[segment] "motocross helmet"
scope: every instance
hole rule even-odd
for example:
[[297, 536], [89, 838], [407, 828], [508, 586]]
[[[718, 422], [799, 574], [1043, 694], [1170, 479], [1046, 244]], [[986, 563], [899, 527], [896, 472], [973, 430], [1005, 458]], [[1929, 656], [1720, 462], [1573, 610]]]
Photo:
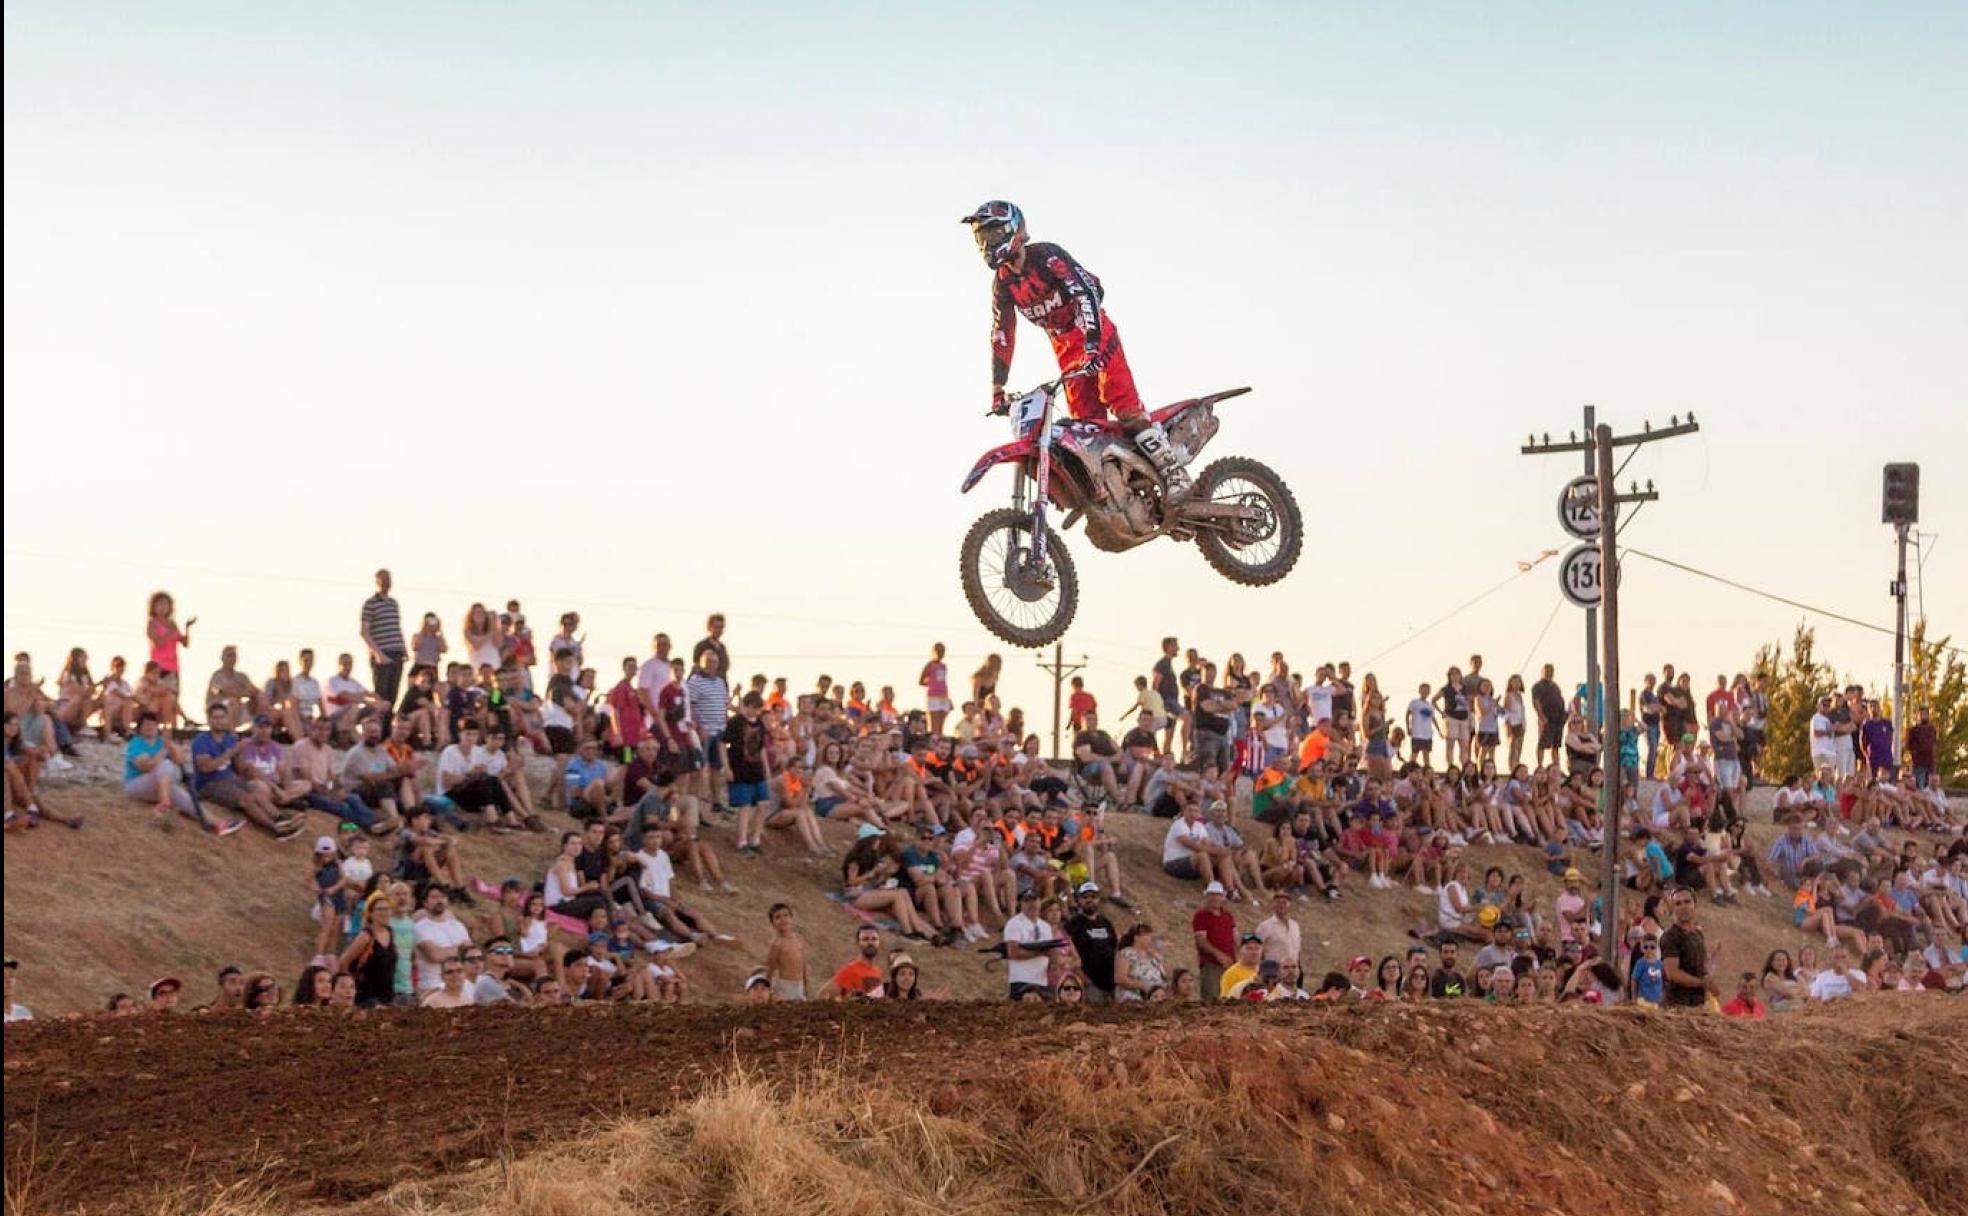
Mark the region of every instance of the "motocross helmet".
[[1022, 213], [1016, 205], [1006, 201], [994, 200], [980, 205], [973, 213], [963, 218], [962, 222], [970, 226], [979, 250], [987, 265], [994, 270], [1009, 262], [1025, 244], [1028, 238]]

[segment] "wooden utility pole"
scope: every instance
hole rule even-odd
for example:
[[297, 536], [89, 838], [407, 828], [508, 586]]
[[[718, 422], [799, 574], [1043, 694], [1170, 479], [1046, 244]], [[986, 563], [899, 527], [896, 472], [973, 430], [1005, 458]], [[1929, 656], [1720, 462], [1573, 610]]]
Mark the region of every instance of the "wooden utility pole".
[[[1586, 705], [1599, 724], [1605, 797], [1601, 887], [1601, 957], [1616, 964], [1619, 943], [1620, 837], [1626, 792], [1620, 762], [1621, 701], [1618, 654], [1618, 539], [1621, 504], [1650, 502], [1659, 498], [1650, 482], [1644, 491], [1634, 484], [1625, 495], [1617, 491], [1613, 451], [1700, 430], [1692, 412], [1685, 421], [1672, 415], [1669, 426], [1656, 431], [1649, 423], [1638, 433], [1615, 437], [1609, 425], [1596, 424], [1593, 408], [1587, 406], [1585, 436], [1571, 435], [1563, 444], [1531, 435], [1520, 450], [1527, 455], [1583, 451], [1590, 482], [1582, 480], [1571, 487], [1597, 501], [1597, 534], [1585, 529], [1591, 523], [1589, 511], [1564, 521], [1575, 536], [1590, 536], [1593, 540], [1567, 556], [1559, 573], [1568, 598], [1586, 607], [1588, 651]], [[1592, 543], [1596, 542], [1598, 602], [1589, 598]]]
[[1052, 728], [1052, 758], [1060, 759], [1062, 698], [1063, 684], [1068, 677], [1086, 668], [1088, 658], [1083, 654], [1080, 663], [1067, 664], [1063, 658], [1063, 644], [1056, 643], [1052, 661], [1048, 663], [1042, 659], [1035, 660], [1039, 669], [1051, 675], [1053, 680]]

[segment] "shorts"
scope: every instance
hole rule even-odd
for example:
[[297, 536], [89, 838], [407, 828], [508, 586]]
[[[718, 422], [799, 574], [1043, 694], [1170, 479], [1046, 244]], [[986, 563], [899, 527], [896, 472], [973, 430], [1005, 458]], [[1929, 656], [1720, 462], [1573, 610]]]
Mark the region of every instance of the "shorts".
[[195, 792], [198, 800], [229, 809], [238, 809], [248, 792], [247, 784], [232, 775], [208, 777]]
[[832, 811], [846, 800], [840, 796], [828, 796], [817, 798], [813, 801], [813, 809], [816, 816], [823, 819], [829, 817]]
[[1740, 760], [1719, 759], [1715, 760], [1717, 785], [1724, 790], [1734, 790], [1741, 784], [1742, 770]]
[[1105, 759], [1099, 759], [1095, 761], [1078, 765], [1078, 771], [1081, 778], [1088, 781], [1099, 781], [1102, 775], [1103, 770], [1111, 770], [1111, 762]]
[[1186, 712], [1183, 708], [1178, 699], [1163, 696], [1162, 700], [1168, 715], [1172, 718], [1183, 718]]
[[557, 756], [573, 754], [575, 748], [575, 740], [571, 728], [556, 726], [545, 726], [544, 733], [550, 746], [550, 753]]
[[1477, 741], [1480, 746], [1495, 749], [1499, 743], [1499, 734], [1494, 731], [1485, 731], [1477, 733]]
[[1197, 862], [1191, 856], [1164, 861], [1163, 868], [1168, 875], [1183, 880], [1195, 880], [1201, 876]]
[[1804, 906], [1800, 904], [1793, 908], [1793, 926], [1801, 928], [1806, 918], [1809, 913]]
[[1220, 771], [1229, 769], [1233, 762], [1233, 752], [1227, 737], [1218, 733], [1198, 731], [1194, 738], [1195, 758], [1199, 769], [1215, 765]]
[[[1386, 738], [1382, 737], [1369, 740], [1366, 746], [1366, 755], [1375, 758], [1391, 758], [1392, 754], [1389, 742]], [[1425, 749], [1425, 741], [1416, 741], [1416, 746]]]
[[1465, 718], [1461, 719], [1450, 717], [1444, 721], [1444, 737], [1450, 742], [1467, 742], [1471, 736], [1471, 723]]
[[927, 710], [933, 713], [950, 713], [954, 707], [949, 697], [929, 697], [926, 704]]
[[765, 782], [747, 783], [732, 782], [728, 786], [728, 804], [735, 809], [767, 804], [770, 800], [769, 786]]
[[721, 770], [723, 763], [723, 738], [719, 736], [706, 741], [701, 750], [702, 759], [705, 766], [713, 770]]
[[1415, 753], [1425, 755], [1432, 751], [1433, 741], [1433, 736], [1415, 736], [1410, 739], [1411, 750]]

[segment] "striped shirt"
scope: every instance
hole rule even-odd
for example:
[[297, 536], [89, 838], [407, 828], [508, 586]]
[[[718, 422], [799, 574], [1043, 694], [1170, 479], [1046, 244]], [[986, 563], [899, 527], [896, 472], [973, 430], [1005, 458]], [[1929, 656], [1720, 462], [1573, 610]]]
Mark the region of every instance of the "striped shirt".
[[389, 660], [400, 660], [406, 657], [407, 649], [402, 632], [398, 604], [393, 598], [379, 593], [368, 598], [362, 606], [361, 623], [363, 633], [373, 647]]
[[722, 735], [728, 721], [730, 696], [727, 682], [719, 676], [707, 674], [700, 670], [690, 674], [684, 682], [684, 692], [688, 705], [690, 719], [698, 725], [701, 738], [708, 741]]

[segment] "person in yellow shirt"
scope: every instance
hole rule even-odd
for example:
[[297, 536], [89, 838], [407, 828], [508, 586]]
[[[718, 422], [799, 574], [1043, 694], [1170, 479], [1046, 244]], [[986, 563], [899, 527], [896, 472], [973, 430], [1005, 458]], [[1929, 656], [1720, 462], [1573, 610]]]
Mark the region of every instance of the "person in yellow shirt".
[[1255, 933], [1247, 933], [1241, 936], [1236, 961], [1224, 970], [1220, 983], [1218, 995], [1220, 999], [1237, 999], [1241, 997], [1243, 987], [1257, 978], [1259, 965], [1262, 961], [1263, 947], [1262, 938]]

